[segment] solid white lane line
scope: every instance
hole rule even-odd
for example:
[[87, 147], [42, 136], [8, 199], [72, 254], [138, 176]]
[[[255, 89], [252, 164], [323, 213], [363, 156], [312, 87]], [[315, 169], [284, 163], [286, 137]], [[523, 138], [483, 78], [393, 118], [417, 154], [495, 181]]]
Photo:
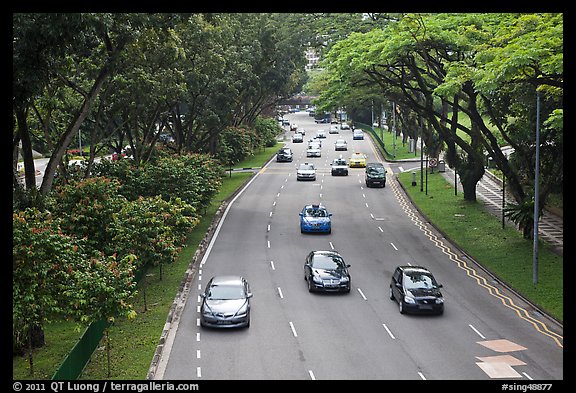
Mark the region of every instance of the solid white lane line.
[[383, 326], [386, 330], [392, 339], [395, 339], [395, 337], [390, 330], [386, 325], [387, 324], [382, 324]]
[[379, 225], [378, 228], [380, 231], [381, 232], [383, 233], [383, 230]]
[[280, 287], [277, 288], [280, 298], [283, 299], [283, 295], [282, 291]]
[[289, 322], [290, 327], [295, 338], [296, 336], [297, 338], [297, 334], [294, 326], [292, 322]]
[[316, 379], [312, 371], [313, 370], [308, 370], [308, 372], [310, 376], [311, 380], [316, 380]]
[[357, 288], [358, 291], [364, 300], [368, 300], [367, 299], [366, 297], [360, 288]]
[[426, 380], [425, 376], [420, 372], [418, 372], [418, 374], [421, 378], [422, 380]]
[[398, 251], [398, 248], [393, 244], [395, 243], [390, 243], [395, 250]]
[[334, 250], [334, 246], [332, 242], [329, 242], [329, 244], [332, 250]]
[[485, 339], [485, 336], [480, 333], [473, 325], [469, 324], [469, 327], [475, 332], [483, 339]]
[[275, 270], [275, 266], [273, 261], [270, 261], [270, 263], [272, 270]]

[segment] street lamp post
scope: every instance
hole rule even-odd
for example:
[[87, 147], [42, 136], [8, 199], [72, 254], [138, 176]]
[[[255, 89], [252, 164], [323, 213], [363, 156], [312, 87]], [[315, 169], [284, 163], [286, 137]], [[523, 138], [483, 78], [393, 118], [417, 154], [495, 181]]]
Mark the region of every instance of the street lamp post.
[[534, 231], [533, 240], [533, 284], [537, 284], [538, 280], [538, 228], [539, 196], [539, 156], [540, 134], [539, 126], [540, 120], [540, 93], [537, 89], [536, 94], [537, 98], [536, 109], [536, 131], [535, 162], [534, 198], [534, 216], [533, 233]]

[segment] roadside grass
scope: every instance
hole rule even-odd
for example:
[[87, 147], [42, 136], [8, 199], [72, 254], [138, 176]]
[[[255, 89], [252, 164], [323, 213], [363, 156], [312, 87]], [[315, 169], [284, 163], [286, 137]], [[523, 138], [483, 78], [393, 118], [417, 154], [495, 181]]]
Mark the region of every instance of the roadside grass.
[[542, 241], [539, 242], [538, 263], [538, 277], [537, 284], [533, 285], [533, 242], [522, 238], [522, 233], [508, 223], [503, 230], [501, 219], [486, 211], [481, 202], [472, 203], [463, 200], [462, 194], [454, 195], [454, 186], [446, 181], [440, 173], [428, 173], [427, 194], [420, 191], [420, 186], [411, 186], [412, 174], [409, 172], [399, 173], [398, 178], [418, 209], [438, 228], [463, 251], [523, 296], [560, 321], [563, 321], [563, 258], [552, 251], [549, 245]]

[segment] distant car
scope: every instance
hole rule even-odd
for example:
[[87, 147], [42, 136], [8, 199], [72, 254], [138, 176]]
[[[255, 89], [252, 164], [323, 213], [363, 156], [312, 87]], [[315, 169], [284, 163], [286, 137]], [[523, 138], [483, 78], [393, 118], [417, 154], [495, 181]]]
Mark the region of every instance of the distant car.
[[350, 158], [349, 161], [349, 167], [366, 167], [366, 155], [363, 154], [358, 152], [354, 152]]
[[337, 139], [335, 143], [335, 150], [338, 151], [347, 151], [347, 144], [346, 140], [342, 139]]
[[318, 146], [313, 144], [314, 145], [309, 146], [306, 152], [306, 157], [321, 157], [321, 150]]
[[301, 233], [312, 232], [316, 233], [320, 232], [331, 234], [331, 221], [332, 213], [329, 213], [325, 206], [318, 204], [311, 204], [305, 206], [299, 214], [300, 218], [300, 227]]
[[306, 135], [306, 130], [304, 128], [300, 127], [298, 127], [296, 131], [304, 136]]
[[296, 123], [292, 123], [291, 125], [290, 123], [290, 131], [295, 131], [299, 128], [298, 127]]
[[213, 276], [208, 283], [204, 292], [200, 295], [202, 299], [200, 309], [200, 325], [204, 327], [226, 328], [241, 327], [250, 327], [250, 322], [251, 306], [250, 301], [252, 294], [248, 283], [244, 277], [232, 275]]
[[302, 163], [304, 164], [300, 164], [297, 170], [297, 180], [316, 180], [316, 170], [314, 165], [309, 163]]
[[343, 130], [348, 130], [350, 129], [350, 125], [349, 124], [344, 122], [345, 123], [342, 123], [340, 128]]
[[401, 314], [408, 312], [422, 312], [442, 314], [444, 311], [444, 299], [440, 290], [442, 285], [438, 284], [432, 273], [426, 267], [405, 265], [407, 266], [398, 266], [393, 273], [389, 289], [389, 298], [398, 302], [399, 306], [399, 310]]
[[329, 133], [332, 134], [339, 134], [338, 126], [334, 125], [332, 125], [331, 127], [330, 125]]
[[283, 147], [278, 150], [278, 151], [276, 155], [276, 161], [279, 162], [292, 162], [293, 160], [293, 154], [292, 150], [288, 147]]
[[289, 126], [290, 124], [289, 120], [285, 119], [282, 119], [282, 125], [285, 126]]
[[351, 278], [348, 269], [350, 265], [346, 263], [341, 255], [335, 251], [312, 251], [307, 255], [304, 266], [304, 278], [308, 285], [309, 292], [317, 291], [334, 292], [350, 292], [351, 286]]
[[295, 143], [303, 143], [304, 139], [302, 134], [298, 133], [295, 133], [292, 138], [292, 142]]
[[327, 118], [323, 118], [319, 119], [315, 119], [315, 123], [320, 124], [322, 124], [329, 123], [329, 119]]
[[345, 159], [340, 156], [339, 158], [334, 159], [332, 163], [331, 164], [331, 175], [334, 176], [348, 176], [348, 164]]
[[365, 182], [367, 187], [370, 187], [378, 185], [385, 188], [386, 182], [386, 171], [382, 163], [378, 162], [370, 162], [366, 164], [365, 177]]
[[325, 130], [318, 130], [316, 133], [316, 138], [326, 138], [326, 134]]
[[353, 140], [362, 140], [364, 139], [364, 135], [363, 131], [359, 129], [355, 129], [353, 132]]

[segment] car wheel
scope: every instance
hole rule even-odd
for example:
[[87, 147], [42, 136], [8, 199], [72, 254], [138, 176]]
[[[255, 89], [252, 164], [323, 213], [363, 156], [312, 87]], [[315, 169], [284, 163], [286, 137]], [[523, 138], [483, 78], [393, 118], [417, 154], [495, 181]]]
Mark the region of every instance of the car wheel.
[[393, 293], [392, 287], [389, 287], [389, 297], [391, 300], [395, 300]]
[[308, 281], [308, 288], [309, 292], [313, 292], [314, 289], [313, 288], [312, 280], [310, 279], [306, 280]]
[[403, 305], [403, 301], [401, 300], [399, 300], [399, 310], [400, 314], [405, 314], [405, 311]]

